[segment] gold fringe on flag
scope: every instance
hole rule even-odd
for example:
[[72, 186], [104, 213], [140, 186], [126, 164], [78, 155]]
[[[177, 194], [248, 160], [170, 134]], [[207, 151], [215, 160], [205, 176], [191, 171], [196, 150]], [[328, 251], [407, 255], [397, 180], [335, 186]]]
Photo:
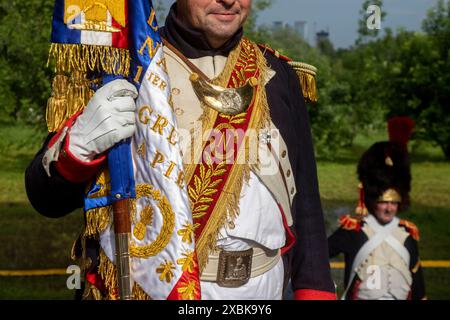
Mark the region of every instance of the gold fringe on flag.
[[[75, 44], [61, 44], [53, 43], [51, 46], [47, 66], [51, 61], [55, 61], [55, 70], [57, 74], [53, 80], [52, 89], [52, 95], [48, 101], [46, 113], [47, 126], [49, 132], [57, 132], [61, 127], [71, 116], [84, 109], [93, 94], [93, 90], [89, 86], [96, 81], [87, 80], [87, 72], [103, 72], [114, 75], [128, 76], [130, 65], [130, 55], [128, 50], [103, 46]], [[66, 75], [70, 75], [69, 79]]]
[[58, 131], [67, 118], [67, 100], [68, 78], [67, 76], [61, 74], [57, 74], [53, 79], [52, 88], [52, 94], [47, 103], [46, 116], [47, 127], [49, 132], [54, 132]]
[[115, 48], [106, 46], [90, 45], [76, 44], [65, 44], [53, 43], [50, 48], [49, 57], [47, 65], [49, 65], [50, 61], [55, 61], [55, 71], [58, 73], [65, 72], [70, 73], [73, 71], [80, 71], [86, 73], [89, 71], [105, 72], [109, 74], [116, 75], [128, 76], [130, 67], [130, 55], [128, 50], [126, 49]]
[[305, 63], [292, 61], [288, 62], [293, 68], [296, 72], [300, 80], [301, 85], [303, 94], [308, 103], [309, 102], [316, 103], [318, 99], [316, 80], [317, 68], [311, 65]]

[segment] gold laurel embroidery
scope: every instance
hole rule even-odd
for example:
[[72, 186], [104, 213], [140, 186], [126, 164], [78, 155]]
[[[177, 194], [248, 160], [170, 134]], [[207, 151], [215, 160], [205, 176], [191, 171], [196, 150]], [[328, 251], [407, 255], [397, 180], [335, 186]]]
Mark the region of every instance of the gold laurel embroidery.
[[173, 270], [175, 270], [175, 267], [173, 263], [165, 259], [165, 262], [160, 264], [160, 268], [159, 266], [156, 270], [156, 272], [160, 274], [159, 280], [163, 282], [164, 280], [168, 283], [170, 283], [172, 280], [174, 276]]
[[198, 223], [196, 224], [188, 223], [182, 225], [183, 228], [178, 231], [177, 234], [182, 237], [182, 242], [189, 244], [192, 244], [194, 239], [195, 234], [195, 230], [201, 225]]
[[143, 246], [131, 245], [130, 252], [131, 256], [141, 258], [148, 258], [156, 255], [166, 247], [170, 240], [174, 230], [175, 224], [175, 215], [167, 197], [161, 195], [160, 190], [155, 190], [153, 186], [146, 184], [141, 184], [136, 186], [136, 195], [137, 199], [144, 197], [149, 197], [158, 202], [158, 208], [160, 209], [163, 219], [163, 225], [160, 232], [155, 241], [148, 245]]
[[188, 187], [188, 192], [192, 206], [192, 210], [193, 218], [198, 219], [205, 216], [211, 205], [214, 200], [211, 196], [215, 194], [219, 191], [217, 187], [223, 180], [220, 176], [223, 176], [226, 172], [226, 163], [221, 163], [215, 168], [211, 165], [200, 164], [200, 171], [198, 175], [194, 175], [194, 183], [195, 189], [192, 185]]
[[187, 252], [182, 254], [183, 258], [178, 259], [177, 262], [178, 265], [182, 265], [182, 268], [183, 272], [187, 272], [191, 273], [194, 271], [195, 265], [195, 256], [194, 251], [189, 251]]
[[246, 74], [250, 73], [254, 73], [257, 69], [256, 58], [256, 50], [254, 46], [252, 46], [248, 40], [244, 40], [243, 42], [241, 54], [235, 66], [239, 69], [234, 73], [232, 75], [232, 82], [235, 87], [239, 87], [244, 85], [248, 79]]
[[179, 294], [181, 294], [182, 301], [183, 300], [195, 300], [195, 296], [196, 296], [198, 291], [197, 286], [197, 282], [195, 281], [189, 281], [187, 282], [183, 282], [181, 286], [177, 290]]
[[230, 116], [232, 115], [219, 114], [220, 117], [229, 121], [229, 124], [241, 124], [245, 122], [247, 113], [241, 113], [236, 115]]

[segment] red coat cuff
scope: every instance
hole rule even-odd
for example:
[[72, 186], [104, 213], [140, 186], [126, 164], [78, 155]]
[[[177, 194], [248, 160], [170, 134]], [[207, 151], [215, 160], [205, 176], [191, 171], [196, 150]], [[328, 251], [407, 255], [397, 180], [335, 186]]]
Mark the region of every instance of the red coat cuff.
[[331, 292], [308, 289], [299, 289], [294, 292], [295, 300], [336, 300], [336, 294]]
[[[76, 156], [71, 153], [69, 149], [70, 135], [67, 134], [58, 158], [54, 165], [59, 174], [60, 174], [67, 180], [74, 183], [80, 183], [88, 181], [94, 177], [103, 164], [106, 159], [106, 155], [102, 155], [90, 162], [86, 162], [79, 160]], [[63, 128], [68, 127], [72, 127], [76, 119], [80, 115], [81, 111], [69, 119], [66, 123]], [[59, 133], [53, 137], [49, 144], [49, 148], [56, 142], [60, 135]]]

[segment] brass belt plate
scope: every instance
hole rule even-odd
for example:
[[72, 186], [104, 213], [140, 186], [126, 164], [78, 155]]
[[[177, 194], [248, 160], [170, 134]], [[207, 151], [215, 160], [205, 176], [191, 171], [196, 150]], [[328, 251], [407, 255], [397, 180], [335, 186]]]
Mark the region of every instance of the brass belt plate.
[[219, 254], [219, 261], [217, 279], [217, 285], [224, 287], [237, 287], [241, 286], [245, 284], [249, 281], [251, 275], [253, 250], [251, 247], [250, 249], [243, 251], [227, 251], [221, 250]]

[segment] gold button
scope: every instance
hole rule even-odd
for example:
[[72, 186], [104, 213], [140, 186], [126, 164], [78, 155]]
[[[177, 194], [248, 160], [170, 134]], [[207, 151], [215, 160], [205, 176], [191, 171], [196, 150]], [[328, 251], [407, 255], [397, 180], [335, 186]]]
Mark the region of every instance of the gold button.
[[177, 88], [173, 88], [172, 90], [172, 94], [177, 95], [179, 95], [181, 92], [181, 90]]
[[289, 169], [286, 174], [288, 178], [289, 176], [290, 178], [291, 172]]
[[285, 158], [287, 154], [286, 150], [285, 152], [284, 150], [282, 153], [282, 158]]
[[248, 82], [250, 85], [250, 86], [254, 87], [257, 86], [258, 82], [256, 78], [255, 77], [251, 77]]

